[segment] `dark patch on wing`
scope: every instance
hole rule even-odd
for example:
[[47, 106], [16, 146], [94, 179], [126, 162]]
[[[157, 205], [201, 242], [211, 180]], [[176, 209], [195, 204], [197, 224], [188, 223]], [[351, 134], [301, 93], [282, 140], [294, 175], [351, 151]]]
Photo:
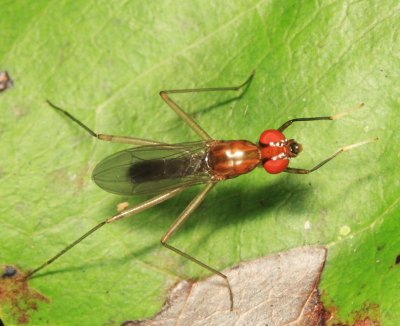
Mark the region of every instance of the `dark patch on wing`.
[[182, 186], [190, 186], [206, 182], [210, 180], [205, 159], [208, 147], [206, 142], [195, 142], [172, 145], [156, 145], [142, 146], [122, 151], [114, 154], [101, 161], [95, 168], [93, 172], [93, 179], [97, 185], [107, 191], [118, 194], [125, 195], [132, 195], [155, 194], [170, 190]]

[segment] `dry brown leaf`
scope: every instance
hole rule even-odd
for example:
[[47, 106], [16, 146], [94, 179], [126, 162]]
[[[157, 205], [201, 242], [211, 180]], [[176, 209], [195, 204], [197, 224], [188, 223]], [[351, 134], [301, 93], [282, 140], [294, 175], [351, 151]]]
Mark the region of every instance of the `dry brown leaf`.
[[0, 71], [0, 92], [7, 90], [8, 88], [12, 87], [13, 83], [13, 82], [10, 76], [7, 71]]
[[166, 303], [161, 312], [151, 319], [140, 321], [127, 321], [123, 325], [158, 325], [162, 326], [177, 325], [183, 326], [188, 325], [292, 325], [321, 325], [323, 318], [323, 308], [319, 301], [317, 287], [326, 257], [326, 248], [319, 246], [305, 246], [274, 255], [242, 263], [223, 272], [229, 279], [234, 295], [234, 310], [230, 311], [230, 303], [227, 287], [221, 278], [215, 275], [201, 281], [194, 283], [183, 281], [177, 284], [171, 291]]

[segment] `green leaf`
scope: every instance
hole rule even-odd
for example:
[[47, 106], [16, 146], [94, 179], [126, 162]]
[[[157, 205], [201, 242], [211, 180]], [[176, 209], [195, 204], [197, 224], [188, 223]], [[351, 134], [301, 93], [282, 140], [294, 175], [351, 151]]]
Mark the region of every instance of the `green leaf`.
[[[31, 2], [1, 2], [2, 18], [0, 56], [0, 70], [8, 70], [14, 81], [14, 87], [0, 94], [0, 161], [1, 225], [0, 264], [16, 264], [25, 270], [35, 268], [100, 221], [114, 214], [118, 203], [128, 201], [132, 207], [144, 199], [120, 197], [103, 192], [92, 183], [90, 176], [97, 161], [128, 146], [97, 141], [48, 106], [46, 98], [64, 108], [98, 132], [147, 138], [167, 142], [193, 141], [199, 139], [160, 99], [158, 92], [163, 89], [238, 85], [246, 79], [254, 67], [258, 72], [243, 98], [229, 102], [236, 94], [205, 94], [175, 95], [174, 99], [186, 110], [216, 139], [248, 139], [256, 142], [262, 130], [278, 127], [289, 118], [336, 114], [364, 102], [366, 108], [338, 121], [298, 123], [289, 128], [286, 135], [303, 143], [304, 152], [291, 163], [292, 167], [311, 167], [341, 146], [376, 137], [380, 141], [343, 154], [312, 175], [266, 175], [262, 169], [218, 185], [198, 210], [172, 240], [172, 244], [218, 269], [246, 260], [306, 244], [326, 244], [329, 250], [321, 287], [325, 306], [335, 309], [336, 321], [351, 322], [362, 312], [378, 311], [383, 325], [395, 325], [400, 318], [399, 293], [400, 267], [395, 265], [399, 249], [399, 176], [398, 161], [400, 92], [397, 86], [399, 74], [399, 5], [397, 1], [325, 1], [321, 2], [301, 1], [188, 1], [184, 2], [160, 1], [99, 2], [42, 0]], [[195, 188], [138, 216], [106, 226], [41, 272], [28, 283], [51, 300], [30, 313], [30, 324], [76, 325], [119, 324], [125, 320], [149, 317], [161, 308], [167, 289], [180, 279], [204, 276], [207, 272], [160, 246], [159, 239], [199, 189]], [[7, 324], [14, 324], [15, 318], [4, 305], [0, 310], [0, 318]]]

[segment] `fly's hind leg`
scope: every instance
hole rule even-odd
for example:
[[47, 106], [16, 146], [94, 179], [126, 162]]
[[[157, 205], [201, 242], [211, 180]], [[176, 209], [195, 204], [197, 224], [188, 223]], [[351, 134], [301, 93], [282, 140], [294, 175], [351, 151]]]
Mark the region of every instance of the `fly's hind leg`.
[[36, 268], [27, 273], [25, 276], [26, 279], [32, 278], [32, 276], [38, 272], [52, 263], [67, 252], [74, 247], [79, 243], [105, 225], [109, 224], [124, 218], [135, 215], [149, 208], [157, 205], [177, 195], [181, 192], [187, 188], [184, 187], [178, 187], [147, 200], [131, 208], [129, 208], [117, 214], [106, 219], [99, 223], [63, 249], [55, 255], [46, 261]]
[[255, 72], [254, 70], [251, 75], [247, 79], [245, 82], [238, 86], [225, 87], [203, 88], [185, 89], [165, 90], [160, 92], [160, 95], [162, 98], [175, 113], [195, 132], [204, 140], [208, 141], [213, 139], [203, 128], [198, 125], [196, 121], [192, 118], [174, 101], [170, 98], [168, 94], [185, 93], [209, 92], [228, 91], [237, 91], [249, 84], [254, 76]]
[[99, 134], [93, 131], [93, 130], [76, 118], [71, 114], [65, 110], [57, 106], [48, 100], [47, 102], [52, 108], [61, 113], [78, 125], [85, 130], [92, 136], [100, 140], [104, 141], [108, 141], [118, 143], [122, 143], [134, 145], [154, 145], [161, 144], [163, 143], [150, 140], [144, 139], [125, 136], [120, 136], [104, 134]]

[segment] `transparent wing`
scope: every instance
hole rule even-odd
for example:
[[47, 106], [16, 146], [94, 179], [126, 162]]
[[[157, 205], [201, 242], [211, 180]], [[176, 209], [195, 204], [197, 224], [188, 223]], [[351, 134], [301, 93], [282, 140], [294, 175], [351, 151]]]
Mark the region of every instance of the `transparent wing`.
[[133, 195], [156, 194], [182, 186], [189, 186], [209, 182], [211, 178], [207, 171], [206, 156], [208, 147], [207, 142], [201, 141], [199, 142], [194, 142], [170, 145], [168, 144], [142, 146], [121, 151], [114, 154], [106, 158], [97, 165], [94, 170], [92, 176], [95, 183], [103, 189], [109, 192], [122, 195]]

